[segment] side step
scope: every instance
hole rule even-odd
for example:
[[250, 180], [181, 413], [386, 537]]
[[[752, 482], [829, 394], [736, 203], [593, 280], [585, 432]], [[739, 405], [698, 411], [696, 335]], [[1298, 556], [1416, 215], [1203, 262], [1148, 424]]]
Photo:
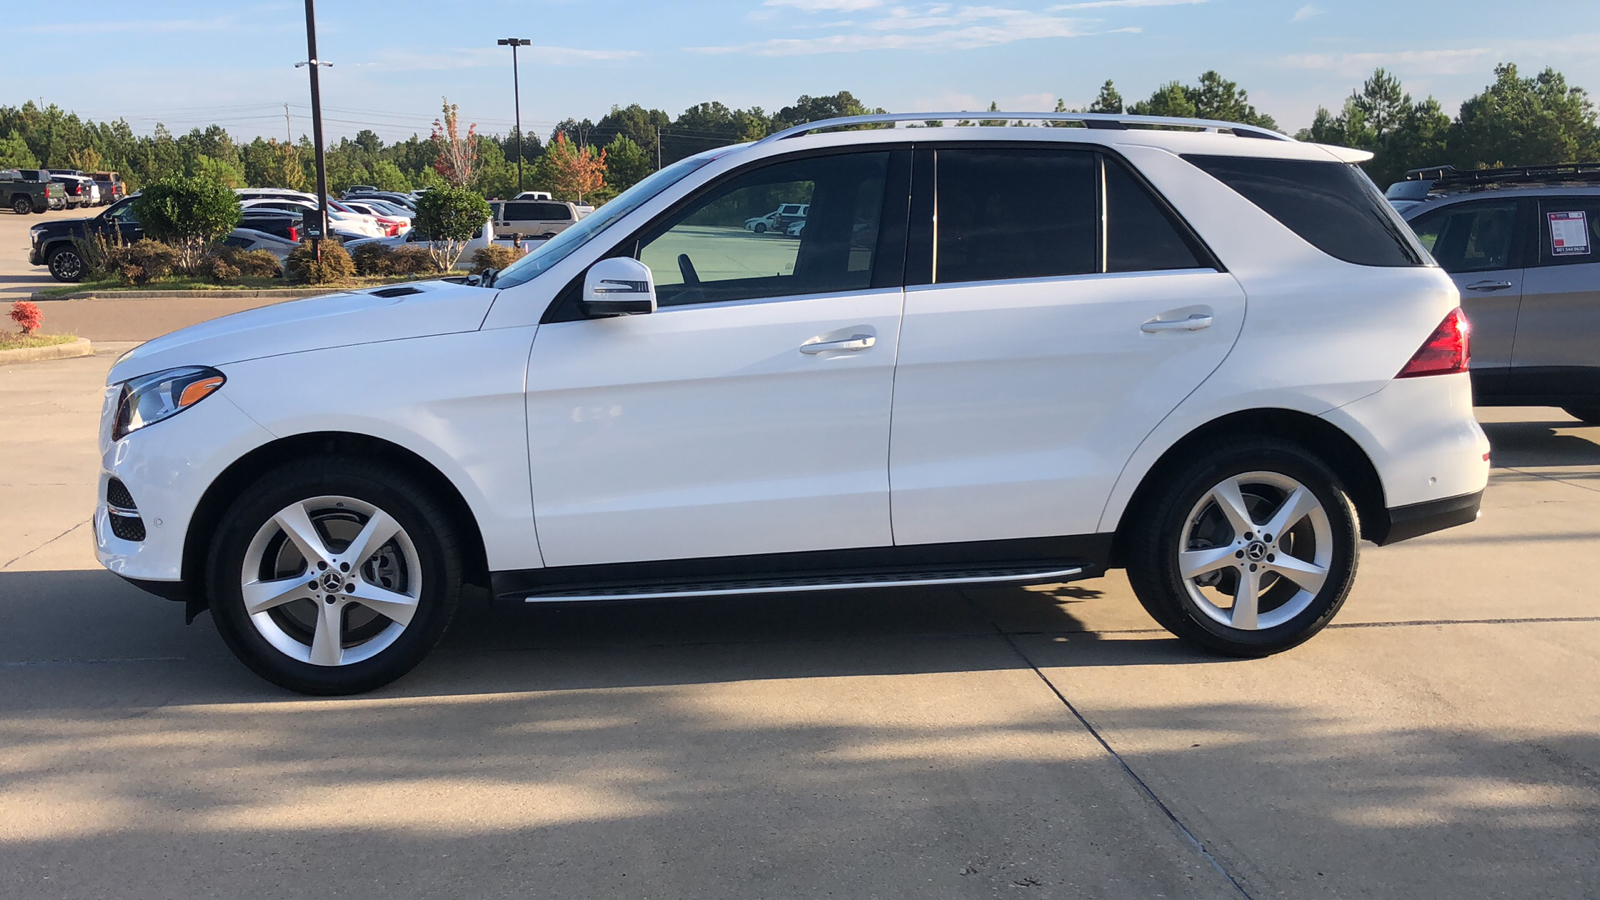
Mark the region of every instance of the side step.
[[855, 573], [758, 579], [753, 578], [674, 583], [660, 581], [644, 584], [601, 586], [582, 589], [567, 586], [547, 592], [526, 593], [521, 597], [524, 603], [557, 603], [644, 600], [895, 587], [917, 587], [971, 584], [1038, 583], [1075, 579], [1085, 574], [1085, 566], [1062, 563], [1045, 566], [974, 567], [955, 569], [887, 572], [880, 574]]

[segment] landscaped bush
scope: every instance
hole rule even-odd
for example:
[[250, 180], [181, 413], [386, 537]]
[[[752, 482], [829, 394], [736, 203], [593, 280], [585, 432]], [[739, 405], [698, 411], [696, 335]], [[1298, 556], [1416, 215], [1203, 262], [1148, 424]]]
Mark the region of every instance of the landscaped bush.
[[122, 265], [126, 262], [127, 244], [116, 229], [89, 230], [85, 237], [76, 240], [75, 244], [83, 260], [87, 276], [90, 280], [97, 281], [119, 278]]
[[178, 249], [153, 239], [142, 239], [124, 247], [117, 253], [116, 274], [125, 284], [142, 285], [171, 275], [180, 270], [182, 255]]
[[191, 272], [199, 261], [206, 244], [228, 234], [240, 221], [241, 211], [238, 195], [213, 178], [176, 176], [160, 180], [145, 187], [133, 203], [133, 210], [147, 235], [173, 244], [178, 254], [183, 273]]
[[497, 245], [490, 245], [477, 250], [472, 257], [470, 271], [476, 274], [491, 268], [498, 270], [503, 269], [521, 258], [523, 254], [514, 248]]
[[386, 244], [374, 241], [356, 246], [350, 253], [357, 274], [364, 276], [384, 276], [392, 274], [395, 250]]
[[322, 260], [318, 261], [311, 242], [303, 242], [290, 253], [284, 267], [290, 281], [309, 284], [328, 285], [346, 283], [355, 276], [355, 267], [349, 252], [337, 240], [322, 240]]
[[265, 250], [252, 250], [248, 251], [226, 246], [217, 246], [206, 253], [196, 267], [196, 274], [215, 283], [228, 283], [244, 278], [275, 278], [283, 276], [282, 269], [275, 255]]
[[430, 251], [422, 247], [408, 245], [395, 249], [390, 259], [391, 275], [418, 275], [433, 274], [440, 271], [434, 256]]
[[10, 318], [20, 326], [22, 333], [30, 335], [36, 333], [41, 326], [43, 317], [40, 308], [30, 301], [18, 301], [13, 303], [10, 312]]

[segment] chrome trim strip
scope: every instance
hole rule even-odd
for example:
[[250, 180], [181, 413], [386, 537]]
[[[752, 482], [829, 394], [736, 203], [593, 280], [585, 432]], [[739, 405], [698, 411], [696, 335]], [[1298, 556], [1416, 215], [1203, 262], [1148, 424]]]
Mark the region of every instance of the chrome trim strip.
[[957, 578], [894, 580], [784, 585], [762, 587], [602, 594], [531, 595], [524, 598], [525, 603], [579, 602], [708, 597], [894, 587], [944, 586], [966, 584], [993, 584], [1038, 581], [1076, 576], [1083, 573], [1082, 566], [1067, 569], [1009, 575]]
[[978, 120], [1001, 121], [1078, 122], [1090, 127], [1117, 128], [1133, 125], [1192, 128], [1203, 131], [1228, 130], [1234, 134], [1290, 142], [1296, 140], [1287, 135], [1256, 126], [1219, 120], [1123, 114], [1018, 112], [981, 112], [880, 113], [820, 120], [793, 126], [770, 135], [755, 143], [759, 146], [825, 129], [877, 124], [893, 124], [903, 122]]

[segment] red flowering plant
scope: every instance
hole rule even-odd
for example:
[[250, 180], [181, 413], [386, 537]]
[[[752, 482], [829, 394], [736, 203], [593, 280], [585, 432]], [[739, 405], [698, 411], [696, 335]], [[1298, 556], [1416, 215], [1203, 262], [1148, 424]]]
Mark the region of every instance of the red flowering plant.
[[11, 319], [21, 327], [22, 333], [31, 335], [37, 332], [41, 325], [43, 318], [42, 311], [34, 303], [27, 301], [18, 301], [12, 304], [10, 315]]

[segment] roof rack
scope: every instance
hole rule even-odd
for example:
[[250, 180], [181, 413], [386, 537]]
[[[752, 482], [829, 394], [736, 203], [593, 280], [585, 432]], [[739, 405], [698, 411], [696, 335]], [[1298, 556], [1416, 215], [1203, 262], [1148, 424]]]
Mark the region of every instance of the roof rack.
[[1414, 169], [1406, 172], [1405, 181], [1432, 181], [1432, 190], [1511, 184], [1589, 183], [1600, 184], [1600, 162], [1580, 163], [1460, 170], [1448, 165]]
[[763, 138], [758, 144], [774, 142], [826, 129], [908, 122], [979, 120], [1031, 121], [1077, 123], [1092, 129], [1126, 130], [1131, 126], [1149, 126], [1185, 128], [1211, 132], [1227, 131], [1236, 136], [1284, 141], [1294, 141], [1290, 136], [1256, 126], [1206, 119], [1132, 115], [1083, 113], [1004, 112], [998, 111], [966, 112], [905, 113], [886, 113], [825, 119], [790, 127]]

